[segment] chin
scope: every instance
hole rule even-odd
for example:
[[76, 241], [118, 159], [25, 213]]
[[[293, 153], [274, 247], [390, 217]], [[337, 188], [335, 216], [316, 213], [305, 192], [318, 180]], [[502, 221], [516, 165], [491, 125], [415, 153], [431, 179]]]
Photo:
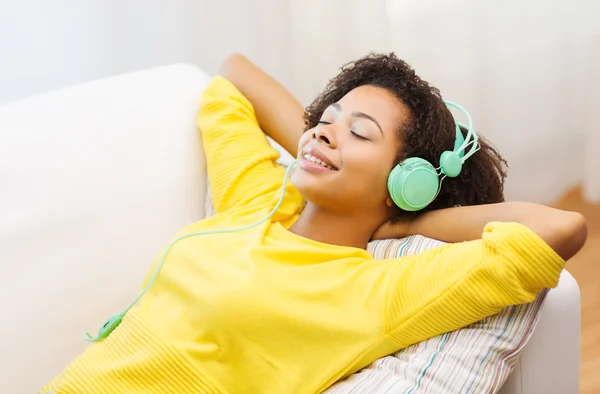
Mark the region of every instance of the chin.
[[335, 196], [335, 190], [340, 190], [334, 185], [336, 184], [335, 179], [325, 179], [329, 177], [315, 176], [300, 169], [293, 171], [290, 177], [290, 181], [307, 202], [308, 201], [319, 206], [331, 206], [332, 204], [336, 204], [337, 196]]

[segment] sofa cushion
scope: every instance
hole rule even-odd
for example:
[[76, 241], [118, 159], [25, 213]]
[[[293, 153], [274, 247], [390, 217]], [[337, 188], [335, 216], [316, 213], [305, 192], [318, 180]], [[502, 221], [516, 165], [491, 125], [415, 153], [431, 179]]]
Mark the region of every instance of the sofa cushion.
[[[507, 307], [498, 314], [487, 318], [456, 331], [446, 333], [409, 347], [389, 356], [379, 359], [366, 368], [329, 388], [325, 393], [329, 394], [364, 393], [495, 393], [500, 389], [514, 368], [520, 354], [531, 336], [541, 314], [541, 310], [548, 290], [543, 290], [532, 303]], [[416, 254], [426, 250], [442, 246], [442, 242], [417, 235], [401, 239], [374, 241], [368, 245], [368, 250], [376, 259], [387, 259]]]

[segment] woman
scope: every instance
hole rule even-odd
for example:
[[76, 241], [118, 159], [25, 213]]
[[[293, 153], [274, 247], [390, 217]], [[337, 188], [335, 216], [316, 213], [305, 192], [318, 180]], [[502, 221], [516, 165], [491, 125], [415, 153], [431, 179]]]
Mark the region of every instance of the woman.
[[[392, 55], [370, 55], [345, 67], [306, 111], [304, 127], [301, 107], [285, 89], [241, 56], [230, 57], [202, 95], [198, 122], [203, 138], [216, 215], [183, 229], [175, 243], [161, 254], [167, 258], [155, 282], [151, 278], [162, 259], [156, 262], [146, 282], [149, 291], [125, 314], [119, 315], [116, 329], [73, 361], [43, 392], [63, 393], [316, 393], [381, 357], [428, 338], [464, 326], [495, 313], [507, 305], [533, 301], [539, 289], [556, 286], [563, 265], [586, 241], [586, 224], [581, 215], [527, 203], [502, 203], [503, 159], [482, 139], [479, 151], [466, 161], [458, 176], [445, 179], [436, 199], [423, 209], [410, 212], [396, 207], [386, 186], [391, 169], [409, 157], [422, 157], [437, 166], [442, 152], [453, 149], [457, 137], [454, 119], [435, 89], [419, 78], [409, 66]], [[373, 260], [364, 249], [371, 238], [402, 237], [415, 233], [453, 243], [419, 255], [384, 261]], [[284, 186], [284, 170], [275, 164], [278, 154], [269, 145], [262, 130], [289, 151], [297, 151], [298, 163], [291, 171], [291, 185]], [[209, 233], [213, 230], [258, 224], [253, 227], [230, 233]]]

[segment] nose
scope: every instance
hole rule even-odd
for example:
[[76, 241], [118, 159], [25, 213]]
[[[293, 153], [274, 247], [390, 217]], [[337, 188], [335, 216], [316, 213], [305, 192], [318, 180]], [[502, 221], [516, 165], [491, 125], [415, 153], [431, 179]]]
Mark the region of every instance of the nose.
[[337, 139], [335, 134], [334, 125], [330, 124], [325, 125], [323, 124], [316, 127], [313, 132], [313, 138], [317, 140], [320, 143], [324, 143], [328, 145], [332, 148], [337, 147]]

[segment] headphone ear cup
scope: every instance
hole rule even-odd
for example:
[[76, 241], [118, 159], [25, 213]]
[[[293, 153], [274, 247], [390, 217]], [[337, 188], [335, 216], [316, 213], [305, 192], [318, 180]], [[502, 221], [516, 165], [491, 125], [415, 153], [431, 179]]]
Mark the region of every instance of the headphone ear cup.
[[406, 211], [417, 211], [426, 207], [434, 200], [438, 193], [439, 189], [439, 176], [434, 166], [424, 159], [414, 157], [405, 160], [394, 168], [388, 177], [388, 190], [391, 198], [398, 207]]

